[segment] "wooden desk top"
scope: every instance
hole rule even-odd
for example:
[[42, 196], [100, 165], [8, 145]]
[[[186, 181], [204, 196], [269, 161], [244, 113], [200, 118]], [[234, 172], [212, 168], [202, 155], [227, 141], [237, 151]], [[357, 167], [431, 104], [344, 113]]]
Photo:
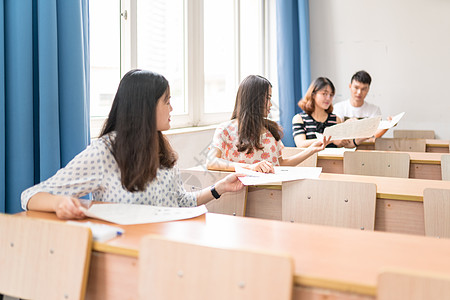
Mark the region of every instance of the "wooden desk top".
[[[369, 183], [375, 183], [377, 186], [377, 199], [387, 199], [423, 202], [423, 191], [427, 188], [431, 188], [450, 189], [450, 181], [432, 180], [425, 179], [403, 178], [385, 177], [344, 174], [330, 173], [321, 173], [319, 178], [322, 180], [349, 181]], [[281, 189], [281, 182], [271, 184], [258, 186], [263, 188], [279, 190]]]
[[[449, 140], [433, 139], [426, 139], [426, 145], [430, 147], [448, 148], [450, 143], [450, 141]], [[372, 142], [369, 142], [365, 141], [367, 142], [362, 142], [363, 145], [373, 145], [376, 143]]]
[[[450, 276], [450, 240], [390, 233], [362, 231], [357, 230], [250, 218], [236, 217], [209, 213], [189, 220], [160, 223], [124, 226], [118, 226], [125, 229], [125, 233], [121, 236], [102, 244], [94, 242], [94, 251], [108, 252], [137, 257], [140, 238], [147, 234], [157, 234], [167, 238], [214, 247], [255, 249], [286, 253], [293, 257], [295, 266], [294, 275], [294, 283], [298, 285], [352, 292], [375, 296], [377, 275], [385, 267], [395, 267], [444, 273]], [[57, 219], [54, 213], [24, 212], [18, 215], [49, 219]], [[89, 220], [94, 222], [105, 223], [97, 220]]]
[[[440, 165], [441, 163], [441, 157], [442, 155], [446, 155], [446, 153], [426, 152], [404, 152], [396, 151], [396, 153], [407, 153], [410, 155], [410, 159], [411, 163], [422, 164], [436, 164]], [[320, 154], [320, 151], [317, 158], [322, 159], [343, 160], [343, 154]], [[364, 150], [363, 150], [358, 150], [358, 152], [390, 152], [388, 151]]]
[[450, 182], [446, 181], [422, 179], [385, 177], [343, 174], [327, 173], [321, 173], [320, 179], [328, 180], [349, 181], [372, 183], [377, 184], [377, 198], [378, 198], [413, 201], [423, 201], [423, 191], [427, 188], [435, 188], [450, 189]]

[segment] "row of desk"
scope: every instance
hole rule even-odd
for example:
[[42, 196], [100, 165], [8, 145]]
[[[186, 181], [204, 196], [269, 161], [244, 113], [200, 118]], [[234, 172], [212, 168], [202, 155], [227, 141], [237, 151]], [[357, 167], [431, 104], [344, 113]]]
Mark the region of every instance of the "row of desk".
[[[450, 140], [430, 139], [426, 139], [426, 152], [428, 152], [449, 153]], [[358, 149], [363, 150], [374, 150], [375, 148], [375, 143], [373, 142], [363, 142], [358, 147]]]
[[[380, 231], [421, 235], [425, 235], [423, 196], [425, 188], [450, 189], [450, 181], [423, 179], [383, 177], [330, 173], [321, 172], [320, 180], [344, 181], [373, 183], [377, 186], [375, 230]], [[274, 220], [282, 220], [282, 188], [281, 183], [269, 185], [248, 187], [247, 194], [241, 193], [234, 195], [232, 199], [227, 196], [211, 203], [210, 211], [250, 217]], [[201, 167], [197, 167], [182, 171], [182, 175], [190, 181], [196, 177], [194, 185], [198, 188], [209, 186], [224, 176], [226, 172], [208, 171]], [[185, 185], [188, 190], [190, 185]]]
[[[409, 178], [425, 179], [442, 180], [441, 167], [441, 157], [444, 153], [420, 152], [407, 152], [410, 156], [410, 171]], [[343, 154], [322, 154], [318, 154], [317, 166], [322, 167], [322, 171], [326, 173], [336, 173], [343, 174]]]
[[[423, 199], [423, 191], [427, 188], [435, 188], [450, 189], [450, 182], [444, 181], [417, 179], [410, 179], [386, 177], [339, 174], [321, 173], [320, 180], [350, 181], [355, 182], [375, 183], [377, 187], [377, 194], [375, 226], [375, 230], [380, 231], [412, 234], [421, 235], [425, 235], [424, 222]], [[246, 201], [245, 216], [267, 219], [277, 220], [281, 220], [281, 205], [282, 201], [281, 190], [281, 184], [276, 185], [272, 185], [249, 187]]]
[[[294, 299], [375, 299], [376, 295], [377, 276], [383, 269], [392, 267], [442, 273], [450, 277], [450, 261], [447, 256], [450, 251], [450, 240], [400, 234], [364, 231], [304, 224], [295, 224], [284, 222], [206, 213], [208, 214], [188, 220], [148, 224], [121, 226], [125, 231], [122, 236], [103, 243], [94, 242], [89, 274], [86, 299], [138, 299], [138, 278], [139, 246], [141, 238], [148, 234], [155, 234], [166, 238], [213, 247], [232, 249], [250, 249], [286, 253], [294, 258]], [[23, 216], [57, 220], [55, 214], [29, 211], [19, 214]], [[106, 223], [99, 220], [88, 220], [99, 223]]]

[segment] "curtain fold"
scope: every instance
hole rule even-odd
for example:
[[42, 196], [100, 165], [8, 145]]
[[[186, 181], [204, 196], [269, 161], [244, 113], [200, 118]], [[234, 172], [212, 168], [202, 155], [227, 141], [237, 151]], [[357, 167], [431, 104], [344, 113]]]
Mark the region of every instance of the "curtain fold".
[[88, 0], [30, 0], [26, 1], [4, 0], [0, 12], [0, 70], [1, 74], [0, 93], [0, 127], [2, 145], [0, 149], [0, 211], [10, 213], [20, 212], [20, 195], [23, 190], [50, 177], [60, 168], [66, 165], [74, 156], [85, 148], [89, 142], [89, 69], [88, 16], [87, 12]]
[[277, 28], [277, 64], [279, 92], [280, 118], [280, 122], [284, 132], [283, 143], [287, 146], [295, 146], [292, 134], [292, 119], [295, 114], [302, 111], [297, 104], [306, 92], [311, 80], [310, 71], [310, 50], [309, 27], [309, 4], [308, 0], [285, 0], [276, 2]]

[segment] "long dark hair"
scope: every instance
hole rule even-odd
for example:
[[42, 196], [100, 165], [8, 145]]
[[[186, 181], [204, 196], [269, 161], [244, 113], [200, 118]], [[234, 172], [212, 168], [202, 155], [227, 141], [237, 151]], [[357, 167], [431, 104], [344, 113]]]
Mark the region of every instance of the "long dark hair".
[[[315, 110], [315, 97], [318, 92], [328, 86], [331, 88], [333, 95], [335, 94], [335, 87], [331, 81], [331, 80], [325, 77], [319, 77], [312, 82], [307, 91], [303, 99], [298, 102], [298, 106], [310, 116]], [[333, 106], [331, 103], [326, 111], [329, 115], [333, 110]]]
[[132, 70], [125, 74], [120, 82], [111, 110], [102, 130], [101, 136], [115, 132], [115, 137], [111, 139], [111, 150], [120, 169], [121, 175], [121, 182], [124, 188], [131, 192], [143, 191], [147, 183], [151, 182], [156, 176], [158, 168], [163, 167], [172, 168], [177, 160], [176, 154], [165, 137], [156, 127], [156, 108], [159, 98], [168, 92], [169, 83], [162, 75], [148, 71], [139, 70]]
[[264, 128], [268, 129], [277, 141], [281, 139], [282, 133], [280, 126], [275, 122], [265, 118], [265, 112], [267, 105], [269, 89], [272, 85], [266, 78], [256, 75], [250, 75], [243, 80], [240, 85], [237, 94], [234, 110], [232, 115], [232, 119], [237, 119], [238, 123], [238, 132], [239, 138], [237, 142], [237, 148], [239, 152], [252, 153], [256, 149], [263, 149], [260, 138]]

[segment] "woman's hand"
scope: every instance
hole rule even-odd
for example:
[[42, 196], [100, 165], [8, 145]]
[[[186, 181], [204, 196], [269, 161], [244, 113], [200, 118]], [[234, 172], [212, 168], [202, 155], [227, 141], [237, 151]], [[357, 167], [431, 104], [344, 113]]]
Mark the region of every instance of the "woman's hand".
[[228, 175], [224, 178], [218, 181], [215, 185], [217, 192], [221, 195], [226, 192], [235, 192], [241, 190], [244, 186], [242, 182], [240, 181], [238, 177], [241, 177], [246, 175], [235, 173], [233, 173]]
[[331, 137], [331, 136], [329, 137], [323, 136], [323, 140], [318, 140], [313, 143], [308, 147], [313, 152], [311, 153], [315, 153], [325, 149], [326, 146], [330, 143]]
[[333, 140], [333, 143], [338, 147], [343, 147], [347, 148], [351, 146], [353, 147], [353, 141], [351, 140], [346, 139], [342, 140]]
[[262, 161], [257, 163], [251, 164], [245, 167], [245, 168], [255, 171], [263, 173], [274, 173], [274, 169], [272, 164], [270, 162], [266, 161]]
[[80, 203], [79, 199], [66, 196], [60, 196], [56, 202], [54, 209], [58, 218], [63, 219], [82, 219], [86, 217], [84, 211], [85, 213], [85, 209]]

